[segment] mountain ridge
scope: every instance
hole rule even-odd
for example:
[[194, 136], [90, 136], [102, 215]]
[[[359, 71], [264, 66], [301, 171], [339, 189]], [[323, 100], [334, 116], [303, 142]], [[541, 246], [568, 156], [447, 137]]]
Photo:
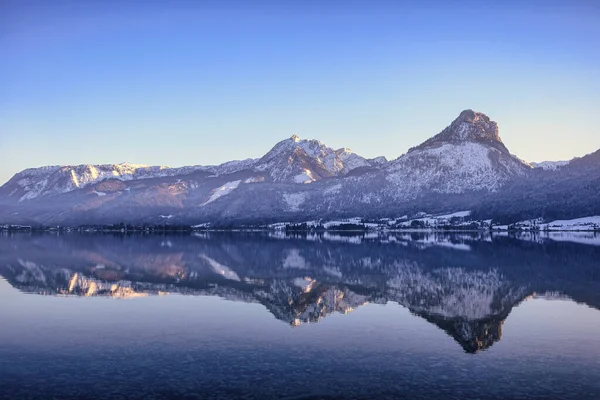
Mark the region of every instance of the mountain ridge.
[[[600, 160], [587, 156], [573, 160], [568, 165], [553, 169], [536, 168], [511, 154], [500, 137], [498, 124], [486, 115], [472, 110], [465, 110], [443, 130], [390, 162], [384, 157], [367, 159], [346, 148], [334, 149], [315, 139], [302, 139], [295, 135], [277, 143], [261, 157], [227, 162], [214, 166], [199, 165], [174, 168], [125, 163], [117, 164], [42, 167], [21, 171], [0, 188], [0, 221], [7, 223], [29, 221], [45, 224], [109, 223], [125, 221], [154, 223], [160, 220], [159, 215], [171, 215], [180, 223], [219, 222], [223, 223], [268, 222], [342, 216], [385, 216], [402, 215], [410, 210], [431, 212], [472, 209], [486, 202], [497, 203], [497, 198], [504, 198], [508, 188], [518, 187], [519, 195], [531, 195], [527, 185], [541, 173], [545, 182], [556, 181], [559, 187], [550, 183], [542, 188], [541, 198], [549, 191], [558, 196], [575, 183], [585, 181], [586, 198], [567, 206], [565, 214], [557, 217], [578, 217], [583, 210], [577, 203], [585, 203], [586, 216], [600, 212], [600, 203], [586, 194], [598, 186], [595, 176], [600, 180]], [[513, 200], [518, 195], [503, 200], [507, 207], [516, 207]], [[520, 220], [541, 215], [524, 216], [518, 213], [507, 213], [519, 216]], [[571, 184], [561, 177], [568, 172]]]

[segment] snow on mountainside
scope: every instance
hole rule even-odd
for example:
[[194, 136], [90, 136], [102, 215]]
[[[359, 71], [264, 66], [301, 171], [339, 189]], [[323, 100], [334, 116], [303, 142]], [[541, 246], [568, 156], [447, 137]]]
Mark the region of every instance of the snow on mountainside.
[[557, 170], [535, 168], [510, 153], [500, 138], [498, 124], [482, 113], [466, 109], [444, 130], [391, 162], [381, 156], [367, 160], [346, 148], [335, 150], [316, 140], [301, 139], [295, 135], [278, 143], [261, 158], [232, 161], [212, 166], [197, 165], [177, 168], [129, 164], [62, 166], [53, 166], [23, 170], [0, 188], [0, 222], [11, 224], [61, 224], [137, 222], [163, 222], [159, 215], [172, 215], [171, 222], [194, 225], [211, 222], [225, 224], [313, 220], [326, 217], [332, 220], [354, 216], [380, 218], [423, 211], [434, 214], [454, 210], [473, 210], [477, 220], [496, 218], [505, 210], [513, 211], [502, 223], [512, 222], [540, 215], [540, 210], [548, 204], [547, 198], [553, 198], [554, 218], [571, 218], [599, 213], [597, 173], [600, 160], [600, 151], [572, 161]]
[[600, 216], [589, 216], [591, 217], [586, 217], [568, 220], [558, 220], [552, 221], [542, 225], [541, 228], [543, 230], [571, 230], [575, 231], [586, 230], [600, 230]]
[[213, 172], [218, 175], [223, 175], [232, 173], [244, 170], [252, 167], [256, 163], [257, 159], [248, 158], [244, 160], [239, 160], [229, 161], [219, 165], [206, 167], [205, 168]]
[[[182, 176], [200, 171], [213, 174], [217, 176], [231, 174], [243, 171], [251, 171], [268, 174], [269, 180], [276, 182], [309, 183], [324, 178], [343, 175], [359, 167], [371, 166], [370, 162], [346, 148], [334, 150], [315, 140], [301, 140], [296, 135], [279, 143], [262, 158], [230, 161], [219, 165], [209, 166], [198, 165], [175, 168], [164, 166], [151, 166], [125, 163], [119, 164], [64, 166], [52, 166], [27, 169], [15, 175], [3, 188], [3, 194], [8, 197], [17, 198], [19, 202], [33, 199], [43, 196], [63, 194], [111, 179], [123, 181]], [[245, 183], [261, 182], [265, 177], [249, 177]]]
[[374, 166], [377, 165], [382, 165], [388, 162], [387, 158], [383, 156], [379, 156], [368, 160], [369, 163]]
[[456, 120], [439, 134], [411, 149], [405, 154], [387, 165], [387, 180], [392, 184], [389, 190], [394, 197], [403, 199], [415, 197], [425, 190], [439, 193], [463, 193], [471, 191], [498, 191], [508, 180], [525, 175], [532, 167], [509, 153], [499, 137], [497, 124], [482, 113], [467, 110], [462, 112]]
[[344, 175], [357, 168], [372, 166], [367, 160], [345, 148], [334, 150], [315, 140], [300, 139], [298, 136], [294, 135], [290, 138], [282, 141], [277, 144], [253, 166], [254, 170], [264, 172], [275, 182], [291, 181], [297, 183], [308, 183], [325, 178]]
[[12, 186], [12, 190], [9, 196], [19, 195], [19, 201], [29, 200], [42, 196], [65, 193], [78, 189], [109, 179], [115, 179], [123, 181], [128, 181], [140, 179], [146, 179], [165, 176], [178, 172], [168, 167], [160, 166], [152, 166], [124, 163], [120, 164], [64, 166], [55, 166], [27, 169], [15, 175], [5, 186]]
[[238, 180], [236, 181], [228, 182], [225, 184], [215, 189], [212, 193], [210, 197], [203, 205], [205, 205], [214, 201], [215, 201], [221, 197], [227, 195], [237, 188], [241, 182], [242, 181]]
[[570, 163], [570, 161], [545, 161], [543, 162], [531, 162], [531, 165], [535, 168], [541, 168], [545, 170], [556, 170]]
[[11, 188], [8, 197], [18, 197], [19, 202], [33, 199], [42, 196], [62, 194], [87, 187], [111, 179], [122, 181], [130, 181], [188, 175], [195, 172], [201, 171], [218, 175], [228, 174], [251, 168], [257, 160], [251, 159], [230, 161], [216, 166], [190, 166], [174, 168], [166, 166], [152, 166], [128, 163], [96, 165], [51, 166], [27, 169], [17, 174], [3, 186]]

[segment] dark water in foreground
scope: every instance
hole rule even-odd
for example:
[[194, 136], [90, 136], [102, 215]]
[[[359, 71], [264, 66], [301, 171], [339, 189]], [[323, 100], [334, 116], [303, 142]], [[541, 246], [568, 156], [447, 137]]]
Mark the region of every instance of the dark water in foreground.
[[521, 239], [480, 235], [421, 235], [292, 237], [242, 233], [188, 236], [26, 235], [0, 236], [0, 364], [0, 399], [105, 399], [200, 398], [247, 399], [324, 398], [553, 399], [600, 399], [600, 248], [595, 241], [564, 235], [558, 238], [528, 237]]

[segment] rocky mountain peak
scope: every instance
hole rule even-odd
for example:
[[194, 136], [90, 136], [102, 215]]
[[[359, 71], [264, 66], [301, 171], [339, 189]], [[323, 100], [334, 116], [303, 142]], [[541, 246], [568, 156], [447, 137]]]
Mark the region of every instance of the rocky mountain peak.
[[262, 163], [279, 157], [288, 157], [299, 151], [305, 151], [313, 157], [322, 152], [325, 152], [328, 148], [318, 141], [313, 139], [313, 140], [302, 139], [296, 135], [292, 135], [290, 138], [280, 141], [267, 153], [261, 158]]
[[368, 161], [347, 148], [335, 150], [314, 139], [302, 139], [295, 135], [278, 143], [254, 165], [254, 170], [267, 173], [275, 182], [288, 181], [299, 183], [308, 183], [325, 178], [344, 175], [355, 168], [370, 166]]
[[508, 182], [518, 177], [524, 177], [532, 167], [511, 154], [499, 137], [497, 124], [484, 114], [470, 110], [465, 110], [447, 127], [440, 133], [432, 137], [416, 147], [411, 148], [406, 154], [384, 166], [388, 172], [386, 179], [392, 183], [389, 194], [404, 199], [415, 198], [416, 193], [432, 191], [439, 193], [462, 193], [483, 191], [494, 192], [499, 190]]
[[377, 166], [386, 164], [388, 161], [386, 157], [384, 156], [380, 156], [373, 158], [367, 160], [372, 164], [370, 165], [377, 165]]
[[461, 112], [460, 114], [444, 132], [448, 131], [448, 132], [455, 140], [463, 140], [483, 138], [487, 139], [496, 140], [501, 142], [498, 132], [498, 126], [495, 121], [491, 121], [489, 117], [485, 114], [468, 109]]
[[481, 142], [486, 143], [504, 152], [509, 153], [502, 141], [500, 137], [497, 123], [493, 121], [486, 115], [482, 113], [468, 109], [461, 112], [457, 118], [447, 127], [440, 133], [427, 140], [420, 145], [410, 150], [432, 147], [436, 147], [444, 143], [473, 142]]

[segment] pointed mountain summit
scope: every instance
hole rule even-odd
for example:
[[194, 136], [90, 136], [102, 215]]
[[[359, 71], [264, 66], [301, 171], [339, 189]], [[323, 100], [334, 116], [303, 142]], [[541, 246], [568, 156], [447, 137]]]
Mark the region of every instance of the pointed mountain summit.
[[456, 194], [469, 192], [496, 191], [508, 181], [518, 176], [524, 176], [532, 167], [511, 154], [500, 139], [498, 125], [485, 114], [466, 109], [447, 127], [443, 131], [410, 150], [404, 155], [389, 163], [387, 179], [392, 185], [389, 191], [394, 197], [403, 199], [414, 198], [426, 192], [431, 192], [448, 194], [452, 193]]
[[366, 159], [345, 148], [335, 150], [314, 139], [308, 140], [295, 135], [278, 143], [266, 154], [260, 159], [254, 167], [255, 170], [267, 173], [273, 181], [278, 182], [291, 181], [297, 183], [307, 183], [326, 178], [345, 175], [352, 170], [359, 167], [367, 167], [372, 165]]
[[447, 127], [440, 133], [427, 140], [421, 144], [409, 150], [422, 149], [429, 147], [436, 147], [444, 143], [477, 142], [486, 144], [492, 146], [505, 153], [509, 153], [502, 141], [499, 135], [498, 124], [486, 115], [482, 113], [468, 109], [461, 112], [457, 118]]

